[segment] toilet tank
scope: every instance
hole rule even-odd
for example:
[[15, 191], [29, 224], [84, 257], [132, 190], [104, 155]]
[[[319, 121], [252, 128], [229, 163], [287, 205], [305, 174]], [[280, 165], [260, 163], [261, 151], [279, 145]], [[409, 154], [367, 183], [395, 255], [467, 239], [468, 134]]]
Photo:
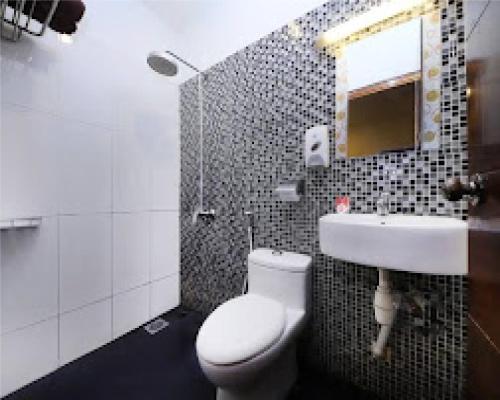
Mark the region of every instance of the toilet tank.
[[248, 292], [261, 295], [273, 299], [282, 303], [285, 307], [299, 309], [303, 310], [307, 312], [309, 310], [310, 296], [310, 281], [311, 277], [310, 272], [312, 260], [310, 256], [296, 253], [280, 251], [262, 248], [251, 252], [248, 257]]

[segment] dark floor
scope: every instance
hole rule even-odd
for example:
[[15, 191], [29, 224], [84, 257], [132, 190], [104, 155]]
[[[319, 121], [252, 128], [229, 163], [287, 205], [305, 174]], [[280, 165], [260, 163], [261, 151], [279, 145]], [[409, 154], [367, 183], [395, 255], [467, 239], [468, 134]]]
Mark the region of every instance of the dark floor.
[[[170, 322], [170, 326], [155, 335], [150, 335], [140, 328], [94, 352], [87, 355], [44, 378], [5, 398], [5, 400], [155, 400], [215, 400], [215, 389], [206, 379], [199, 367], [194, 346], [196, 335], [203, 318], [200, 314], [177, 309], [163, 316]], [[290, 400], [342, 399], [373, 400], [373, 398], [348, 385], [311, 373], [302, 373], [291, 395]]]

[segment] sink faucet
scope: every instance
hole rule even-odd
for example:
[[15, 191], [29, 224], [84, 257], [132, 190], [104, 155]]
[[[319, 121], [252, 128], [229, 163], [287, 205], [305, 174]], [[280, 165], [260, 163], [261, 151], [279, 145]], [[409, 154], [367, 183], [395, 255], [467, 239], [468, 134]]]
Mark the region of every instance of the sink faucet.
[[379, 198], [376, 203], [377, 209], [377, 215], [381, 216], [385, 216], [389, 215], [390, 211], [390, 198], [391, 194], [390, 193], [389, 186], [390, 182], [394, 179], [397, 174], [397, 170], [391, 167], [387, 167], [383, 172], [384, 179], [383, 186], [383, 190]]
[[376, 203], [377, 207], [377, 215], [382, 216], [386, 216], [389, 214], [390, 202], [390, 196], [389, 192], [385, 191], [384, 191], [379, 198]]

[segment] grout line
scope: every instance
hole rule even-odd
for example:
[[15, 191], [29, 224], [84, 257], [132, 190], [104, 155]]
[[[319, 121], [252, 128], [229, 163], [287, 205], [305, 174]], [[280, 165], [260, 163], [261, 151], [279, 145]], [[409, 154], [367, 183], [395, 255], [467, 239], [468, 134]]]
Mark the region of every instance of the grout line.
[[148, 209], [117, 211], [89, 211], [83, 212], [53, 213], [30, 215], [17, 215], [7, 216], [2, 219], [15, 219], [46, 218], [69, 217], [80, 217], [102, 215], [113, 215], [128, 214], [151, 213], [155, 213], [170, 212], [168, 213], [179, 212], [180, 214], [180, 209], [173, 209], [169, 208], [161, 209], [157, 208], [155, 209]]
[[118, 211], [98, 211], [74, 212], [46, 214], [21, 215], [17, 215], [7, 216], [1, 219], [4, 219], [8, 220], [13, 219], [47, 218], [66, 217], [76, 217], [80, 216], [82, 217], [86, 216], [103, 215], [127, 214], [144, 213], [148, 212], [152, 213], [173, 212], [180, 212], [180, 209], [175, 209], [169, 208], [161, 209], [157, 208], [155, 209], [146, 209]]
[[83, 309], [87, 307], [95, 305], [99, 303], [101, 303], [107, 300], [112, 300], [113, 295], [109, 295], [90, 302], [80, 306], [64, 311], [59, 312], [59, 316], [64, 316], [73, 312], [82, 310]]
[[54, 314], [52, 315], [47, 317], [19, 327], [3, 332], [2, 332], [0, 336], [4, 336], [7, 335], [27, 329], [46, 322], [54, 319], [58, 319], [59, 321], [59, 314]]
[[131, 292], [136, 290], [144, 288], [150, 285], [152, 283], [149, 281], [146, 282], [141, 284], [125, 290], [116, 293], [111, 297], [115, 297], [123, 295]]
[[149, 284], [150, 283], [156, 283], [160, 281], [165, 280], [165, 279], [174, 277], [178, 275], [179, 275], [180, 269], [179, 271], [171, 273], [162, 277], [154, 279], [155, 280], [150, 280]]
[[148, 213], [153, 213], [172, 212], [180, 212], [180, 210], [178, 209], [143, 209], [143, 210], [123, 211], [112, 211], [111, 214], [117, 214], [115, 215], [125, 214], [129, 214]]
[[125, 131], [125, 129], [116, 122], [115, 126], [99, 122], [90, 121], [68, 116], [62, 113], [58, 113], [57, 111], [49, 109], [45, 109], [41, 108], [10, 101], [2, 100], [0, 103], [11, 107], [16, 107], [23, 110], [22, 112], [32, 112], [53, 118], [60, 119], [67, 122], [77, 123], [83, 125], [115, 132]]
[[149, 287], [148, 294], [148, 319], [151, 319], [152, 313], [152, 256], [152, 220], [151, 213], [148, 213], [148, 258], [147, 262], [148, 268], [148, 277], [149, 281], [148, 283]]
[[115, 163], [115, 153], [117, 136], [117, 131], [111, 133], [111, 152], [109, 162], [111, 177], [110, 191], [111, 207], [111, 244], [110, 242], [111, 250], [111, 264], [110, 268], [111, 274], [111, 313], [110, 317], [111, 341], [114, 340], [114, 312], [115, 314], [114, 305], [114, 287], [115, 265], [115, 242], [114, 244], [115, 236], [114, 228], [115, 224], [115, 214], [113, 214], [114, 207], [116, 202], [115, 195], [115, 171], [114, 167]]
[[60, 240], [61, 237], [60, 232], [60, 219], [61, 218], [57, 217], [57, 272], [58, 270], [57, 279], [57, 337], [57, 354], [58, 366], [62, 365], [61, 364], [61, 320], [60, 316], [61, 306], [61, 289], [60, 291], [61, 283], [61, 263]]
[[114, 283], [115, 267], [114, 263], [115, 255], [115, 246], [114, 241], [115, 237], [114, 230], [114, 219], [115, 219], [113, 215], [111, 215], [110, 222], [110, 254], [110, 279], [111, 301], [111, 311], [110, 315], [111, 335], [111, 340], [113, 340], [114, 334], [114, 306], [113, 302], [114, 294]]
[[[111, 327], [111, 340], [114, 340], [114, 296], [114, 287], [115, 265], [115, 245], [114, 241], [115, 237], [114, 227], [115, 219], [115, 215], [112, 211], [111, 216], [111, 269], [111, 322], [110, 320]], [[115, 172], [114, 167], [115, 159], [116, 137], [116, 132], [111, 133], [111, 149], [110, 160], [111, 180], [110, 189], [111, 209], [113, 210], [115, 206], [115, 177]]]

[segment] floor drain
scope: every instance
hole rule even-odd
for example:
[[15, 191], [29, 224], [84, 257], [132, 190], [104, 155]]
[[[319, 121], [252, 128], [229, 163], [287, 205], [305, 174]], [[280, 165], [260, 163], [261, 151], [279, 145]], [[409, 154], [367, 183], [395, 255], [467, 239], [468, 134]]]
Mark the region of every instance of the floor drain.
[[153, 335], [159, 332], [165, 328], [169, 326], [169, 322], [168, 322], [161, 318], [159, 318], [144, 326], [144, 329], [151, 335]]

